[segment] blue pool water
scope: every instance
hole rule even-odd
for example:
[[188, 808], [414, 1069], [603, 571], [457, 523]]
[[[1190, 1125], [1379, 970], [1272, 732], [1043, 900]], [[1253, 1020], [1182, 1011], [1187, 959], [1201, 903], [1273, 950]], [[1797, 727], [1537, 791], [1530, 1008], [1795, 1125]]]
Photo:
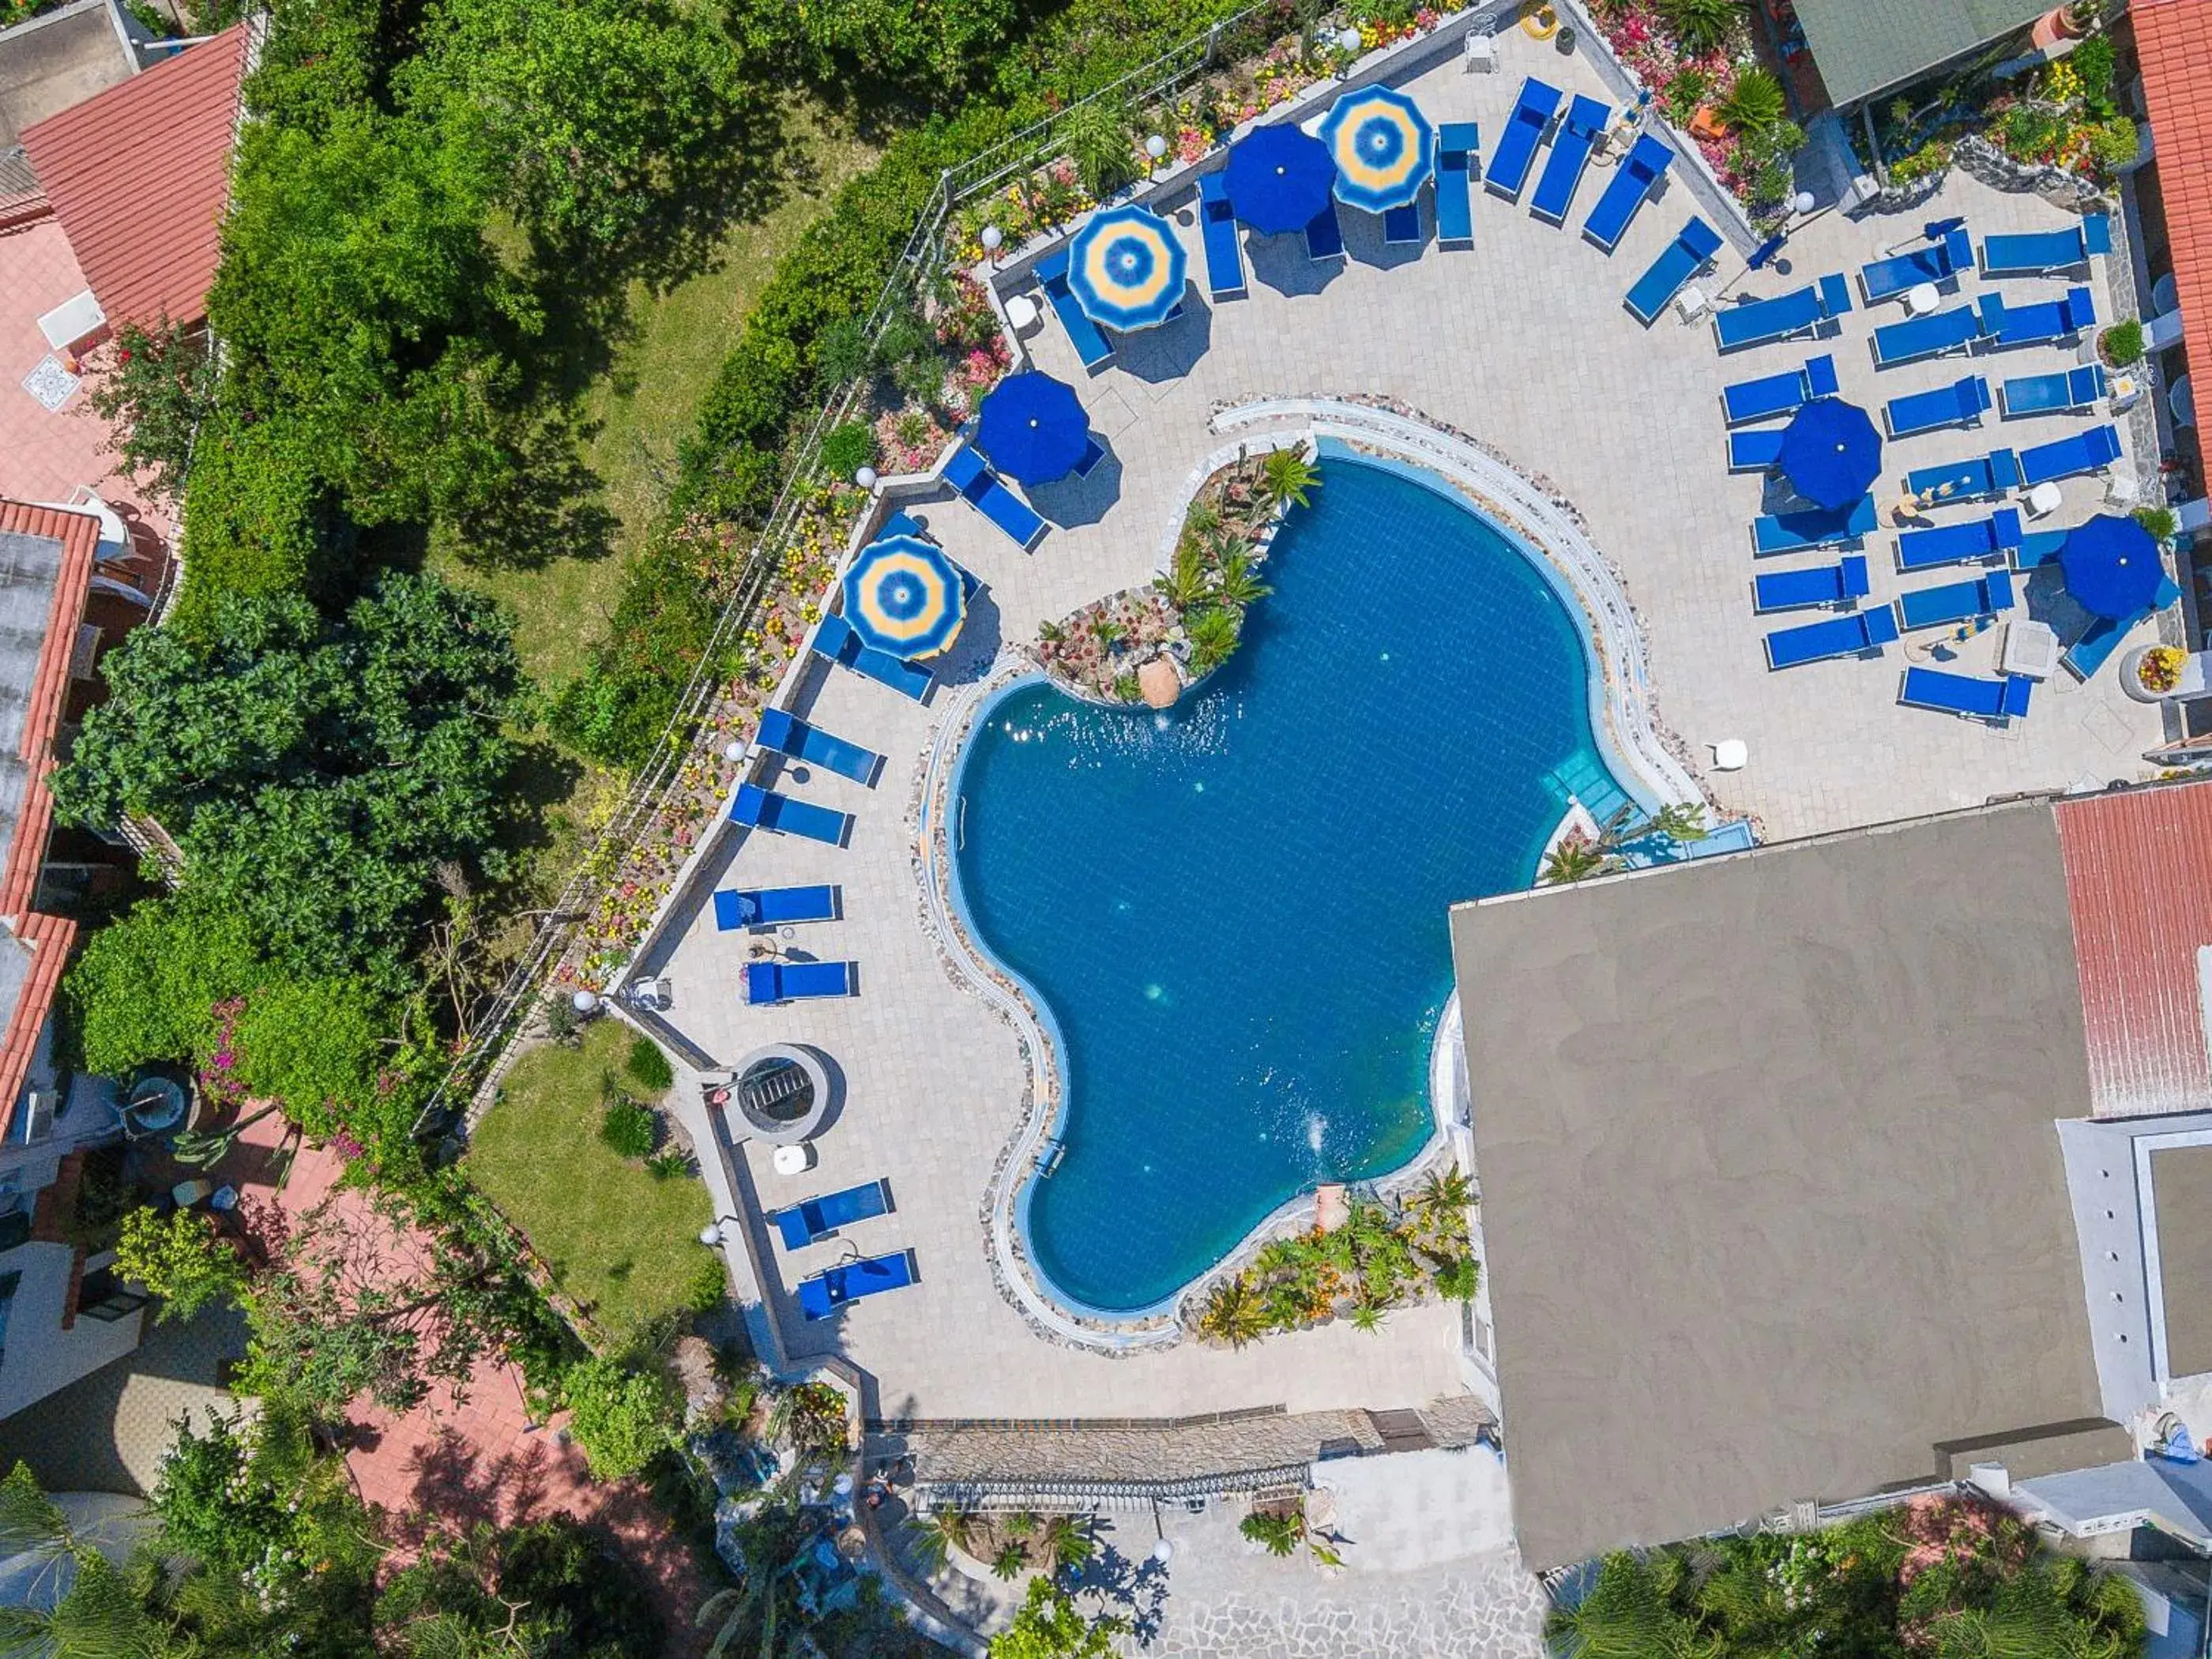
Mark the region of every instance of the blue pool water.
[[1529, 885], [1567, 791], [1619, 799], [1591, 736], [1587, 649], [1575, 617], [1524, 556], [1457, 499], [1376, 465], [1329, 459], [1311, 507], [1291, 514], [1263, 572], [1276, 592], [1255, 608], [1244, 648], [1200, 693], [1167, 716], [1091, 707], [1037, 682], [1016, 688], [978, 726], [963, 763], [957, 873], [977, 939], [1040, 996], [1061, 1034], [1068, 1086], [1063, 1162], [1031, 1188], [1029, 1227], [1035, 1264], [1062, 1296], [1099, 1310], [1130, 1310], [1159, 1302], [1204, 1272], [1277, 1205], [1321, 1181], [1376, 1177], [1407, 1161], [1430, 1133], [1426, 1067], [1435, 1024], [1452, 987], [1446, 914], [1452, 902]]

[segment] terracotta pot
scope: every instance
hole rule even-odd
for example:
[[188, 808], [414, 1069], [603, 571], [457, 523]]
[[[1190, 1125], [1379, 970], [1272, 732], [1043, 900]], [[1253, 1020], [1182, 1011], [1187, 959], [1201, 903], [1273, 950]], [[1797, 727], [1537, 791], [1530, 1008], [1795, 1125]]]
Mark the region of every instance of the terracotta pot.
[[1692, 137], [1718, 141], [1727, 136], [1729, 129], [1710, 106], [1702, 106], [1694, 112], [1687, 130]]

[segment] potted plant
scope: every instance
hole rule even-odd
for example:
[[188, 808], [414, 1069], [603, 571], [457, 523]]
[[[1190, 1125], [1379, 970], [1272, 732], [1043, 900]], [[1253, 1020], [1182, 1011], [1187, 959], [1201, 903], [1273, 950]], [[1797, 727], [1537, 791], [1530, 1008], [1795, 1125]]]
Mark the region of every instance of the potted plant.
[[2143, 330], [2139, 321], [2130, 319], [2107, 327], [2098, 336], [2098, 348], [2100, 357], [2107, 367], [2116, 368], [2129, 367], [2141, 361], [2144, 354]]
[[2160, 696], [2172, 692], [2179, 685], [2182, 669], [2186, 660], [2185, 653], [2172, 647], [2157, 646], [2144, 649], [2136, 665], [2136, 678], [2144, 690]]

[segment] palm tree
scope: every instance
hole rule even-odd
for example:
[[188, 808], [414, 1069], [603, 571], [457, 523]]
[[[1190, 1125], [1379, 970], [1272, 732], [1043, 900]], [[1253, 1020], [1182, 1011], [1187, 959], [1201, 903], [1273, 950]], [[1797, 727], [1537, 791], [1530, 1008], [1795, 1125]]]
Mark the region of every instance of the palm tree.
[[1266, 1334], [1268, 1323], [1266, 1311], [1243, 1275], [1237, 1275], [1216, 1285], [1199, 1321], [1200, 1335], [1212, 1340], [1225, 1341], [1237, 1349]]
[[1701, 58], [1725, 47], [1736, 20], [1744, 15], [1737, 0], [1660, 0], [1659, 9], [1681, 45], [1685, 57]]
[[25, 1586], [29, 1604], [0, 1608], [0, 1654], [38, 1654], [44, 1659], [153, 1659], [169, 1651], [169, 1644], [124, 1577], [91, 1543], [78, 1537], [62, 1512], [43, 1492], [27, 1465], [19, 1462], [0, 1485], [0, 1559], [27, 1558], [38, 1564]]
[[1546, 1620], [1546, 1635], [1558, 1659], [1662, 1659], [1697, 1651], [1696, 1627], [1668, 1605], [1655, 1572], [1633, 1554], [1619, 1551], [1605, 1559], [1595, 1581], [1576, 1607], [1556, 1609]]
[[1008, 1536], [1016, 1539], [1026, 1539], [1036, 1534], [1040, 1525], [1040, 1519], [1035, 1513], [1024, 1510], [1012, 1512], [1002, 1518], [1002, 1528]]
[[1440, 1227], [1455, 1219], [1464, 1228], [1464, 1212], [1474, 1202], [1471, 1181], [1465, 1171], [1455, 1164], [1447, 1169], [1432, 1171], [1412, 1200], [1413, 1206], [1432, 1226]]
[[1116, 100], [1101, 98], [1075, 106], [1063, 121], [1060, 135], [1061, 147], [1073, 162], [1087, 189], [1095, 196], [1103, 197], [1135, 176], [1138, 170], [1129, 116], [1126, 108]]
[[1156, 584], [1177, 611], [1188, 611], [1205, 602], [1211, 585], [1203, 544], [1198, 538], [1187, 534], [1176, 547], [1170, 570]]
[[1217, 586], [1217, 596], [1223, 604], [1248, 606], [1272, 592], [1272, 588], [1259, 579], [1248, 552], [1239, 550], [1226, 556], [1221, 561]]
[[1272, 450], [1263, 459], [1259, 494], [1272, 509], [1289, 505], [1309, 507], [1310, 491], [1322, 486], [1318, 468], [1300, 447]]
[[926, 1516], [909, 1521], [912, 1551], [933, 1575], [945, 1570], [954, 1550], [972, 1554], [977, 1528], [977, 1518], [972, 1511], [948, 1507], [930, 1510]]
[[1193, 672], [1202, 675], [1222, 665], [1236, 651], [1242, 635], [1236, 613], [1216, 605], [1188, 614], [1185, 624], [1191, 645]]
[[1545, 859], [1539, 881], [1545, 884], [1564, 884], [1577, 882], [1609, 872], [1617, 861], [1613, 855], [1592, 842], [1577, 837], [1570, 837], [1559, 842]]
[[1001, 1547], [991, 1562], [991, 1570], [994, 1577], [1004, 1581], [1010, 1581], [1018, 1577], [1028, 1565], [1027, 1554], [1019, 1542], [1009, 1540]]
[[696, 1621], [701, 1629], [716, 1626], [716, 1633], [708, 1652], [708, 1659], [725, 1659], [725, 1656], [744, 1654], [750, 1659], [775, 1659], [803, 1652], [804, 1631], [794, 1623], [787, 1626], [777, 1583], [783, 1573], [756, 1568], [743, 1572], [738, 1584], [716, 1592], [702, 1604]]
[[1045, 1571], [1055, 1573], [1066, 1567], [1088, 1563], [1097, 1547], [1087, 1520], [1066, 1514], [1055, 1515], [1045, 1524], [1038, 1544]]

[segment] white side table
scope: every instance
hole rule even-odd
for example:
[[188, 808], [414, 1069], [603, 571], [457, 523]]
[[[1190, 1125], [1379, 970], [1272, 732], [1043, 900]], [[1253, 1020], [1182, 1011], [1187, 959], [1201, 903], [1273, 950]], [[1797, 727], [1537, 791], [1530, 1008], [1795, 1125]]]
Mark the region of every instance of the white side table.
[[2043, 518], [2057, 511], [2063, 502], [2063, 492], [2056, 483], [2047, 481], [2035, 485], [2027, 492], [2024, 501], [2029, 518]]
[[1910, 289], [1905, 295], [1904, 303], [1908, 314], [1917, 317], [1935, 311], [1941, 305], [1941, 294], [1935, 284], [1923, 283]]
[[1998, 651], [1998, 666], [2001, 672], [2040, 681], [2051, 677], [2059, 664], [2059, 648], [2057, 633], [2045, 623], [2023, 618], [2008, 623]]
[[805, 1173], [815, 1164], [815, 1154], [811, 1144], [777, 1146], [772, 1155], [772, 1168], [779, 1176], [792, 1176]]
[[1005, 311], [1009, 325], [1017, 335], [1023, 334], [1037, 322], [1039, 313], [1036, 302], [1025, 295], [1014, 294], [1005, 301]]
[[1684, 288], [1676, 297], [1674, 304], [1680, 319], [1685, 324], [1693, 322], [1709, 309], [1709, 302], [1701, 289], [1692, 286]]
[[1718, 740], [1711, 744], [1714, 769], [1718, 771], [1732, 771], [1742, 769], [1748, 761], [1748, 746], [1745, 740], [1735, 738]]

